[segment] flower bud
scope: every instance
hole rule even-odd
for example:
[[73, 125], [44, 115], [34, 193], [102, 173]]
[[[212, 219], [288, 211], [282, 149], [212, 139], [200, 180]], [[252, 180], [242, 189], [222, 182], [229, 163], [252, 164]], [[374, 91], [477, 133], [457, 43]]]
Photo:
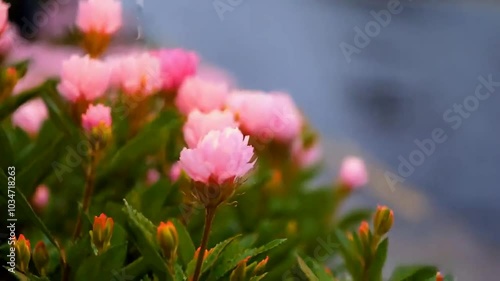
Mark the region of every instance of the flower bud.
[[444, 281], [444, 276], [439, 272], [437, 272], [436, 277], [436, 281]]
[[360, 239], [363, 243], [363, 244], [367, 245], [368, 239], [369, 241], [369, 236], [370, 230], [368, 222], [364, 221], [363, 221], [360, 226], [358, 230], [358, 232]]
[[360, 158], [350, 156], [352, 157], [346, 157], [342, 162], [339, 174], [340, 180], [340, 184], [350, 189], [356, 188], [360, 187], [364, 185], [368, 182], [368, 175], [364, 161]]
[[[195, 252], [194, 257], [194, 258], [192, 259], [197, 260], [199, 255], [200, 249], [200, 247], [198, 247]], [[204, 255], [203, 257], [204, 261], [208, 256], [209, 255], [211, 250], [209, 250], [205, 249]]]
[[105, 146], [111, 137], [112, 131], [111, 124], [112, 126], [111, 112], [110, 108], [101, 104], [94, 105], [89, 105], [89, 106], [85, 114], [83, 114], [81, 118], [82, 122], [82, 126], [85, 132], [89, 138], [94, 150], [97, 150]]
[[242, 281], [246, 280], [247, 269], [247, 265], [246, 264], [248, 260], [251, 257], [248, 257], [239, 262], [235, 269], [232, 272], [230, 276], [230, 281]]
[[21, 234], [15, 243], [16, 253], [16, 258], [17, 266], [21, 272], [27, 272], [28, 270], [30, 260], [31, 256], [31, 250], [30, 241], [26, 239], [25, 238], [23, 234]]
[[43, 210], [47, 205], [49, 201], [50, 195], [50, 191], [47, 186], [42, 184], [37, 187], [33, 196], [32, 200], [34, 207], [38, 210]]
[[2, 87], [2, 89], [0, 92], [0, 100], [2, 100], [8, 97], [12, 94], [12, 91], [17, 83], [19, 79], [19, 75], [15, 67], [9, 67], [3, 70], [2, 70], [0, 78], [1, 79], [0, 83]]
[[105, 252], [110, 245], [110, 241], [113, 233], [114, 223], [113, 218], [108, 218], [105, 214], [101, 213], [99, 217], [95, 216], [94, 218], [93, 229], [90, 233], [94, 245], [97, 249], [99, 253]]
[[269, 259], [269, 258], [267, 255], [266, 258], [260, 261], [255, 267], [253, 271], [253, 276], [259, 276], [265, 273], [265, 268]]
[[374, 228], [376, 234], [381, 236], [386, 234], [391, 228], [393, 224], [394, 220], [394, 216], [393, 211], [386, 206], [378, 206], [374, 218], [373, 222]]
[[35, 266], [40, 274], [42, 276], [46, 276], [47, 272], [47, 267], [50, 259], [49, 256], [45, 243], [43, 241], [39, 241], [36, 245], [33, 252], [33, 259]]
[[178, 244], [178, 234], [174, 224], [170, 221], [165, 222], [167, 223], [161, 222], [157, 229], [157, 241], [159, 245], [166, 260], [171, 261], [175, 260]]

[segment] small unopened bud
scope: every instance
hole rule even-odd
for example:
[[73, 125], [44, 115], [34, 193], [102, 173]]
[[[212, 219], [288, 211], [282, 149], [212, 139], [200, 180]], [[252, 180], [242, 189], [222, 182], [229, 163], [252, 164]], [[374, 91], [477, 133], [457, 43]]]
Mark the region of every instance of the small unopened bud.
[[47, 268], [49, 261], [49, 254], [46, 247], [45, 243], [43, 241], [39, 241], [36, 245], [33, 252], [33, 261], [35, 265], [36, 268], [41, 276], [46, 276], [47, 272]]
[[374, 228], [376, 234], [381, 236], [384, 235], [389, 232], [389, 231], [392, 227], [394, 220], [394, 216], [393, 211], [386, 206], [378, 206], [375, 214], [373, 222]]
[[30, 260], [31, 256], [31, 248], [30, 241], [26, 239], [25, 238], [23, 234], [21, 234], [15, 243], [16, 253], [16, 260], [17, 266], [21, 272], [27, 272], [28, 270]]
[[2, 71], [0, 79], [1, 79], [0, 84], [2, 88], [0, 96], [0, 100], [1, 100], [10, 96], [19, 79], [19, 74], [15, 67], [8, 67]]
[[246, 280], [247, 269], [247, 265], [246, 264], [248, 260], [251, 257], [247, 257], [239, 262], [235, 269], [232, 272], [230, 276], [230, 281], [242, 281]]
[[103, 147], [108, 143], [111, 138], [112, 132], [112, 125], [111, 108], [98, 103], [97, 105], [90, 105], [85, 113], [81, 115], [82, 126], [91, 143], [94, 150], [98, 150]]
[[99, 254], [105, 251], [109, 248], [114, 226], [114, 222], [112, 218], [108, 218], [105, 214], [101, 213], [99, 217], [95, 216], [94, 218], [93, 229], [90, 233], [94, 245], [98, 251]]
[[266, 272], [265, 271], [266, 266], [269, 259], [269, 258], [267, 255], [266, 258], [260, 261], [255, 267], [253, 271], [253, 276], [257, 276], [261, 275]]
[[369, 236], [370, 228], [368, 222], [364, 221], [363, 221], [360, 226], [358, 230], [358, 232], [360, 239], [364, 244], [368, 242], [369, 238]]
[[437, 272], [436, 277], [436, 281], [444, 281], [444, 276], [439, 272]]
[[170, 220], [165, 223], [161, 222], [157, 229], [157, 241], [164, 256], [166, 260], [171, 261], [175, 260], [176, 256], [177, 249], [179, 241], [177, 231], [174, 225]]
[[[199, 255], [200, 249], [200, 247], [198, 247], [195, 252], [194, 256], [194, 260], [197, 260]], [[205, 251], [203, 257], [204, 261], [207, 258], [211, 250], [209, 250], [205, 249]]]

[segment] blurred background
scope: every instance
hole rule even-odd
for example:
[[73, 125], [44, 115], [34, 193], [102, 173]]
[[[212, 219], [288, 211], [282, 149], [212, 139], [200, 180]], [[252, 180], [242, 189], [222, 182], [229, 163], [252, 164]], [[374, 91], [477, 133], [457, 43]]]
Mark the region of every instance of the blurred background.
[[[375, 206], [378, 202], [396, 209], [396, 225], [391, 237], [389, 266], [416, 262], [437, 264], [445, 272], [451, 272], [460, 280], [497, 280], [500, 274], [500, 128], [497, 123], [500, 117], [500, 4], [493, 1], [446, 1], [376, 0], [352, 1], [318, 0], [310, 1], [266, 0], [123, 0], [127, 10], [127, 27], [121, 40], [125, 42], [147, 41], [153, 44], [170, 47], [176, 46], [196, 50], [206, 62], [228, 72], [241, 88], [288, 91], [324, 137], [325, 155], [327, 167], [324, 178], [327, 182], [335, 176], [339, 162], [346, 154], [355, 154], [365, 157], [370, 164], [371, 184], [351, 200], [350, 205]], [[57, 4], [57, 10], [43, 10], [49, 5], [44, 1], [16, 1], [12, 17], [28, 39], [49, 41], [61, 34], [74, 19], [76, 0], [46, 1]], [[36, 17], [40, 9], [50, 15], [46, 24]]]

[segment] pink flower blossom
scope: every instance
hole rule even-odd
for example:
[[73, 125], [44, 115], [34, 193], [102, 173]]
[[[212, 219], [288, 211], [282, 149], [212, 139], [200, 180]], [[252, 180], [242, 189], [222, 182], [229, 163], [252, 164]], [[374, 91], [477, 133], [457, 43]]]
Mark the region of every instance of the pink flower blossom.
[[161, 89], [162, 83], [160, 64], [159, 60], [148, 53], [143, 53], [141, 54], [134, 54], [123, 57], [122, 58], [113, 60], [113, 83], [122, 90], [125, 94], [130, 96], [143, 95], [145, 96], [153, 94]]
[[303, 168], [311, 167], [316, 164], [321, 160], [322, 154], [322, 148], [319, 142], [314, 143], [311, 147], [304, 147], [302, 141], [298, 140], [293, 142], [292, 149], [292, 156], [295, 163], [299, 166]]
[[40, 209], [43, 209], [48, 203], [50, 195], [50, 191], [46, 185], [39, 185], [36, 189], [32, 199], [33, 201], [34, 206]]
[[86, 0], [79, 3], [78, 15], [77, 13], [76, 24], [79, 29], [86, 33], [95, 32], [101, 34], [105, 34], [109, 35], [114, 33], [122, 26], [122, 5], [120, 1], [114, 0]]
[[162, 49], [151, 53], [160, 60], [161, 70], [163, 82], [163, 89], [167, 91], [177, 90], [186, 78], [192, 76], [196, 73], [199, 59], [196, 53], [184, 50], [185, 49]]
[[12, 121], [13, 125], [19, 127], [31, 135], [36, 135], [42, 126], [44, 122], [48, 117], [48, 112], [46, 107], [44, 103], [41, 99], [35, 99], [27, 102], [18, 108], [14, 113], [12, 117]]
[[179, 90], [174, 103], [182, 114], [187, 115], [192, 111], [196, 109], [202, 112], [207, 113], [213, 110], [223, 109], [227, 97], [229, 93], [227, 84], [223, 83], [215, 83], [203, 80], [197, 77], [190, 77], [185, 80]]
[[209, 113], [202, 113], [196, 109], [197, 110], [192, 111], [188, 116], [187, 122], [184, 124], [183, 129], [184, 138], [189, 148], [195, 147], [198, 143], [209, 131], [214, 130], [221, 130], [228, 127], [235, 128], [239, 127], [234, 118], [234, 116], [231, 112], [227, 111], [214, 110]]
[[169, 176], [171, 181], [174, 182], [175, 182], [180, 178], [182, 170], [181, 163], [178, 161], [172, 165], [170, 169]]
[[181, 151], [180, 158], [181, 167], [193, 181], [201, 182], [207, 185], [212, 182], [222, 184], [228, 181], [238, 180], [244, 176], [253, 168], [255, 161], [251, 162], [254, 154], [254, 150], [252, 146], [248, 145], [249, 138], [244, 136], [238, 129], [232, 128], [226, 128], [221, 131], [210, 131], [198, 144], [195, 148], [185, 148]]
[[63, 64], [61, 76], [61, 81], [58, 86], [58, 90], [62, 96], [71, 102], [75, 102], [79, 99], [83, 99], [88, 101], [92, 101], [102, 96], [108, 88], [110, 79], [111, 71], [110, 67], [106, 64], [98, 60], [90, 58], [88, 55], [81, 57], [74, 55], [64, 61]]
[[228, 108], [236, 114], [240, 123], [240, 127], [243, 132], [262, 140], [276, 140], [280, 142], [288, 143], [299, 136], [303, 121], [300, 113], [290, 96], [283, 93], [266, 93], [255, 91], [237, 91], [229, 96], [227, 103]]
[[351, 156], [345, 158], [342, 162], [340, 171], [339, 175], [340, 179], [340, 182], [350, 188], [356, 188], [367, 184], [368, 180], [368, 175], [364, 161], [360, 158]]
[[111, 113], [111, 108], [108, 107], [101, 104], [95, 105], [89, 105], [87, 111], [82, 116], [82, 126], [86, 132], [90, 133], [94, 129], [99, 127], [110, 128], [112, 124]]
[[8, 16], [8, 11], [10, 7], [10, 4], [6, 3], [5, 2], [0, 0], [0, 34], [2, 34], [7, 29], [9, 25]]
[[160, 178], [160, 173], [155, 169], [150, 169], [147, 171], [147, 175], [146, 180], [147, 185], [152, 185], [157, 182]]

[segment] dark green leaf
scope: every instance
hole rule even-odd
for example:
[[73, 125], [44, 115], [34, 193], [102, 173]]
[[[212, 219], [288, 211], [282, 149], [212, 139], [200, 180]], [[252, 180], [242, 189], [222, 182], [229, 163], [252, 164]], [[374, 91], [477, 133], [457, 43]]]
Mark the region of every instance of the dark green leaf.
[[388, 238], [385, 238], [379, 245], [375, 254], [375, 255], [374, 259], [370, 265], [368, 272], [369, 277], [370, 275], [370, 280], [377, 281], [382, 281], [382, 271], [387, 257], [388, 247]]
[[391, 276], [390, 281], [419, 281], [434, 277], [437, 273], [437, 268], [432, 266], [401, 266], [396, 268], [393, 272]]
[[175, 219], [172, 220], [176, 228], [179, 237], [179, 241], [178, 254], [181, 261], [184, 266], [187, 266], [189, 262], [193, 259], [195, 251], [195, 247], [192, 241], [189, 233], [185, 227], [179, 220]]
[[123, 274], [120, 270], [125, 260], [126, 252], [127, 248], [126, 244], [111, 247], [105, 252], [100, 255], [89, 258], [84, 261], [78, 269], [75, 276], [75, 281], [103, 280], [112, 280], [123, 276]]

